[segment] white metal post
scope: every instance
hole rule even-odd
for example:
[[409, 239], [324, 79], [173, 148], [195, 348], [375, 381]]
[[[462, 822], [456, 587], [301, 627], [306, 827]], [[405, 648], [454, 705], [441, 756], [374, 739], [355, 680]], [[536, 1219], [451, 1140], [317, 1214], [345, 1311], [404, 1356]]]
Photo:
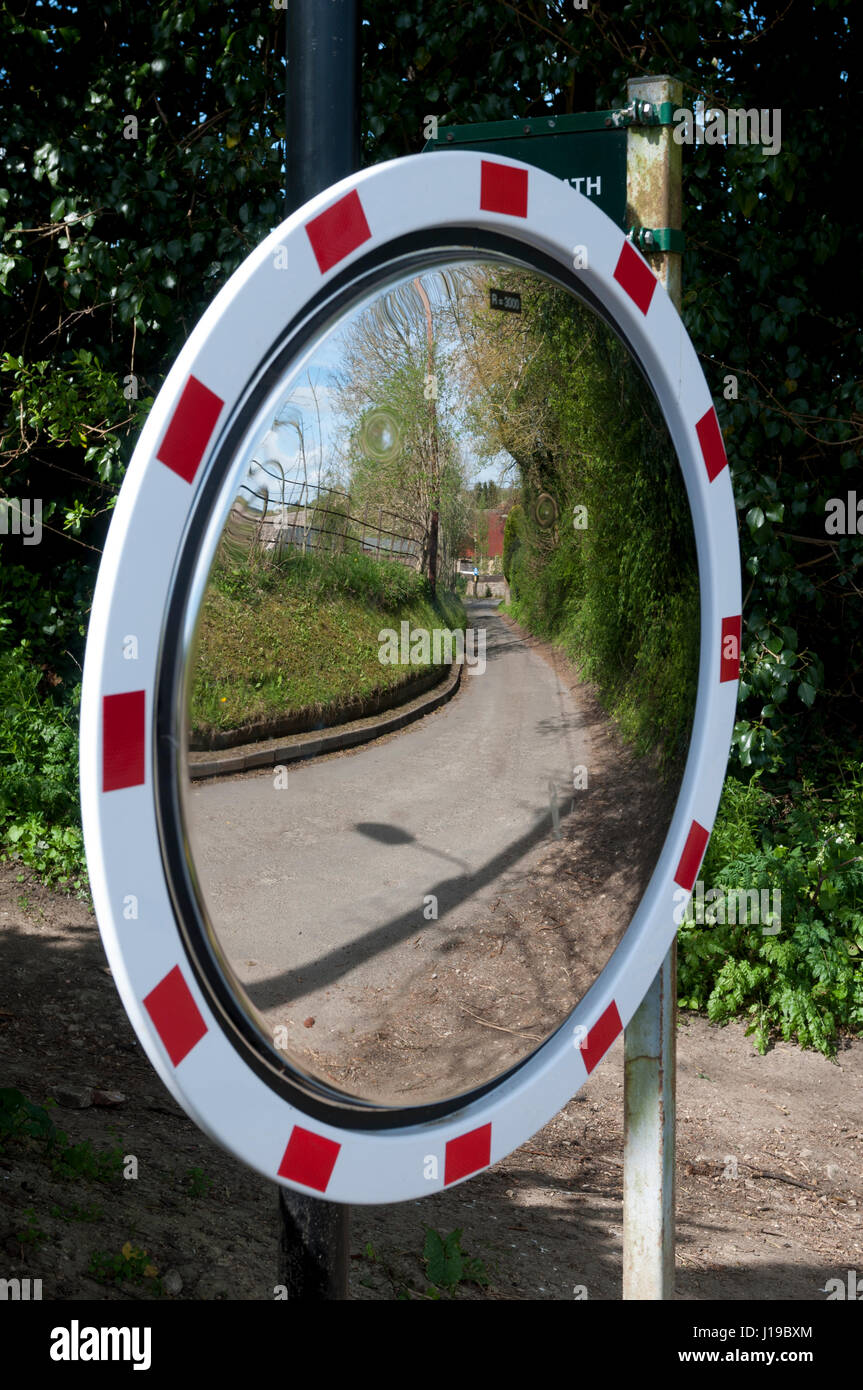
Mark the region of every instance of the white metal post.
[[[674, 1290], [675, 1233], [676, 1033], [676, 941], [625, 1032], [623, 1227], [623, 1300], [658, 1300], [671, 1298]], [[681, 228], [682, 149], [673, 142], [671, 126], [634, 126], [627, 131], [627, 224], [653, 228]], [[627, 99], [658, 104], [671, 101], [676, 109], [682, 104], [682, 84], [667, 77], [632, 79], [627, 86]], [[681, 255], [658, 252], [645, 254], [679, 311], [681, 304]]]

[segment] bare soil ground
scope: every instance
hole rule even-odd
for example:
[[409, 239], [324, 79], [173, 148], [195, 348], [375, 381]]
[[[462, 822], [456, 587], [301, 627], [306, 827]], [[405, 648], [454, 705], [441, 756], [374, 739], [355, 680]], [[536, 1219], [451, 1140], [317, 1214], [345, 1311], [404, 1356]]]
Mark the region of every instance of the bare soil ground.
[[[73, 1144], [89, 1140], [96, 1151], [114, 1149], [138, 1159], [137, 1179], [59, 1178], [50, 1171], [41, 1144], [8, 1142], [0, 1154], [0, 1278], [42, 1278], [44, 1299], [135, 1299], [156, 1297], [154, 1280], [105, 1284], [93, 1271], [93, 1256], [118, 1257], [126, 1244], [145, 1252], [170, 1298], [272, 1300], [277, 1279], [276, 1188], [213, 1145], [174, 1104], [137, 1043], [109, 975], [94, 918], [85, 904], [33, 884], [13, 866], [0, 865], [0, 1082], [40, 1104], [50, 1095], [64, 1102], [50, 1112]], [[686, 1017], [678, 1030], [678, 1298], [692, 1300], [823, 1300], [825, 1281], [863, 1265], [863, 1040], [845, 1040], [835, 1061], [781, 1042], [760, 1059], [738, 1023], [719, 1029], [699, 1017]], [[591, 1300], [621, 1298], [622, 1044], [620, 1040], [567, 1108], [529, 1143], [487, 1172], [450, 1191], [414, 1203], [352, 1209], [351, 1298], [380, 1300], [429, 1296], [422, 1257], [425, 1229], [462, 1230], [462, 1250], [483, 1262], [490, 1284], [459, 1286], [458, 1299], [565, 1300], [581, 1285]], [[93, 1089], [125, 1097], [115, 1104], [88, 1104]]]

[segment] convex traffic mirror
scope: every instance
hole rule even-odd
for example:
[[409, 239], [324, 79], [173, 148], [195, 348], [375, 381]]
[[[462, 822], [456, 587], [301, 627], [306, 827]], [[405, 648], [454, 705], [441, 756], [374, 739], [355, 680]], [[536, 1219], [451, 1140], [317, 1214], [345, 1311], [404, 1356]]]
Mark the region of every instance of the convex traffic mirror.
[[[218, 961], [239, 1007], [257, 1029], [259, 1049], [355, 1100], [399, 1108], [452, 1100], [488, 1083], [536, 1050], [571, 1014], [618, 946], [660, 854], [682, 774], [695, 700], [699, 617], [697, 569], [688, 503], [674, 448], [657, 403], [630, 354], [603, 319], [556, 281], [508, 258], [447, 250], [439, 264], [385, 278], [318, 335], [269, 394], [226, 480], [230, 506], [214, 554], [200, 552], [185, 619], [187, 735], [176, 710], [176, 735], [190, 750], [177, 838], [187, 840], [201, 954]], [[666, 754], [638, 763], [611, 734], [610, 720], [551, 643], [526, 640], [497, 610], [505, 593], [529, 616], [574, 603], [587, 650], [613, 646], [606, 667], [639, 677], [626, 689], [647, 708], [629, 713]], [[484, 461], [500, 471], [502, 506], [476, 510], [470, 481]], [[669, 612], [650, 612], [648, 576], [658, 564], [672, 581]], [[437, 529], [436, 605], [427, 586], [432, 530]], [[502, 531], [509, 515], [510, 539], [503, 583]], [[415, 715], [395, 734], [392, 709]]]
[[[380, 1202], [416, 1197], [471, 1176], [530, 1136], [575, 1092], [634, 1013], [669, 947], [703, 855], [724, 778], [739, 673], [740, 583], [733, 498], [717, 419], [693, 349], [672, 305], [639, 254], [606, 217], [566, 184], [515, 162], [453, 152], [381, 165], [346, 180], [291, 215], [230, 279], [185, 346], [149, 416], [118, 502], [93, 605], [82, 709], [82, 805], [94, 900], [109, 960], [128, 1013], [163, 1080], [201, 1126], [266, 1176], [337, 1201]], [[476, 477], [497, 481], [479, 506]]]

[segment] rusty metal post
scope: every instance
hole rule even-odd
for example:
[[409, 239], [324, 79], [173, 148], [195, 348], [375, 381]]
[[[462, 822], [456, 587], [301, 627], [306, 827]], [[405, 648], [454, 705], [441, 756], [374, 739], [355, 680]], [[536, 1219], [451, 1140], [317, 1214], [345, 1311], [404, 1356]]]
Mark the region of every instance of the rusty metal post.
[[[648, 992], [625, 1031], [624, 1054], [623, 1300], [670, 1300], [674, 1291], [675, 1241], [676, 1026], [677, 956], [674, 942]], [[656, 228], [680, 228], [682, 207], [682, 148], [672, 140], [672, 127], [632, 127], [627, 131], [627, 224]], [[682, 84], [667, 77], [633, 79], [627, 83], [627, 99], [682, 106]], [[679, 311], [681, 306], [681, 255], [654, 251], [646, 257]]]
[[[672, 139], [672, 126], [634, 126], [627, 129], [626, 226], [680, 229], [682, 214], [682, 146]], [[667, 77], [631, 79], [627, 85], [628, 100], [655, 103], [671, 102], [676, 110], [682, 105], [682, 83]], [[643, 251], [645, 257], [679, 311], [681, 306], [682, 258], [677, 252]]]

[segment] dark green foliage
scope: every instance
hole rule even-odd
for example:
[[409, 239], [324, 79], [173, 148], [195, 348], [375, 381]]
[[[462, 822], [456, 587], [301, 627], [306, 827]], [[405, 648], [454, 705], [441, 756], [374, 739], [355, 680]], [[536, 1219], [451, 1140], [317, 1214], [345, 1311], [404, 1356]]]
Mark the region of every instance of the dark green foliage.
[[36, 868], [46, 882], [68, 881], [68, 886], [80, 889], [83, 870], [83, 853], [78, 794], [78, 736], [77, 725], [80, 684], [74, 685], [63, 699], [42, 691], [43, 677], [25, 644], [14, 650], [0, 651], [0, 700], [4, 713], [0, 729], [0, 845], [6, 856], [14, 855]]
[[0, 1092], [0, 1151], [5, 1151], [9, 1140], [27, 1138], [53, 1142], [57, 1133], [48, 1111], [44, 1107], [38, 1106], [27, 1100], [21, 1092], [14, 1088], [2, 1088]]
[[76, 1222], [91, 1222], [101, 1220], [104, 1214], [102, 1208], [95, 1204], [88, 1204], [84, 1206], [74, 1203], [67, 1207], [62, 1207], [56, 1204], [49, 1209], [49, 1215], [67, 1223]]
[[214, 1180], [207, 1176], [200, 1167], [195, 1166], [186, 1170], [187, 1190], [192, 1197], [197, 1198], [207, 1196], [214, 1184]]
[[474, 1283], [481, 1286], [488, 1285], [490, 1281], [483, 1260], [465, 1255], [461, 1248], [462, 1230], [454, 1230], [445, 1237], [432, 1228], [427, 1228], [423, 1254], [429, 1281], [435, 1287], [454, 1294], [460, 1283]]
[[519, 386], [518, 399], [543, 422], [533, 453], [518, 456], [525, 508], [507, 523], [503, 544], [512, 592], [512, 613], [533, 631], [565, 645], [640, 750], [657, 749], [665, 762], [679, 763], [686, 750], [693, 711], [698, 657], [698, 593], [692, 530], [679, 467], [652, 393], [620, 344], [590, 311], [573, 308], [570, 298], [555, 290], [536, 299], [523, 295], [526, 329], [532, 333], [530, 363]]
[[69, 1179], [86, 1179], [91, 1181], [110, 1182], [120, 1178], [123, 1168], [123, 1156], [118, 1148], [105, 1151], [95, 1151], [89, 1141], [70, 1146], [66, 1135], [61, 1131], [57, 1131], [57, 1150], [52, 1159], [52, 1170], [56, 1176]]
[[508, 582], [512, 583], [512, 576], [511, 572], [518, 551], [522, 543], [523, 510], [520, 504], [516, 504], [507, 515], [504, 531], [502, 554], [502, 567], [504, 575]]
[[486, 480], [476, 484], [473, 488], [475, 504], [478, 509], [487, 509], [497, 507], [501, 499], [501, 487], [493, 480]]
[[107, 1255], [100, 1251], [94, 1251], [91, 1255], [89, 1266], [89, 1274], [99, 1282], [119, 1286], [125, 1284], [142, 1285], [159, 1298], [165, 1290], [156, 1268], [146, 1250], [133, 1245], [131, 1241], [127, 1241], [117, 1255]]
[[712, 1021], [723, 1022], [745, 1012], [759, 1052], [764, 1052], [773, 1033], [832, 1054], [839, 1029], [859, 1032], [863, 1026], [863, 764], [847, 759], [834, 770], [832, 794], [819, 794], [809, 781], [791, 781], [786, 792], [770, 794], [761, 787], [758, 773], [748, 785], [729, 779], [700, 876], [706, 887], [725, 891], [769, 889], [781, 891], [781, 926], [777, 934], [766, 933], [760, 915], [730, 912], [727, 896], [713, 905], [721, 920], [716, 924], [682, 923], [679, 934], [678, 989], [680, 1006], [706, 1010]]
[[7, 537], [0, 574], [0, 607], [29, 586], [39, 600], [16, 614], [17, 634], [30, 638], [36, 660], [82, 660], [84, 629], [45, 642], [44, 609], [67, 610], [66, 567], [74, 565], [91, 585], [114, 499], [139, 428], [171, 362], [216, 290], [282, 214], [283, 13], [247, 4], [163, 3], [153, 9], [120, 0], [75, 9], [17, 6], [0, 14], [0, 100], [4, 116], [4, 156], [0, 187], [0, 339], [6, 352], [1, 376], [0, 451], [5, 495], [42, 498], [45, 532], [41, 545], [26, 547]]
[[44, 1107], [35, 1105], [14, 1088], [0, 1089], [0, 1152], [10, 1153], [16, 1145], [26, 1145], [41, 1155], [55, 1176], [66, 1179], [112, 1182], [119, 1177], [123, 1168], [123, 1156], [118, 1148], [105, 1151], [94, 1150], [89, 1140], [73, 1145], [66, 1134], [55, 1126], [46, 1106], [57, 1104], [49, 1099]]

